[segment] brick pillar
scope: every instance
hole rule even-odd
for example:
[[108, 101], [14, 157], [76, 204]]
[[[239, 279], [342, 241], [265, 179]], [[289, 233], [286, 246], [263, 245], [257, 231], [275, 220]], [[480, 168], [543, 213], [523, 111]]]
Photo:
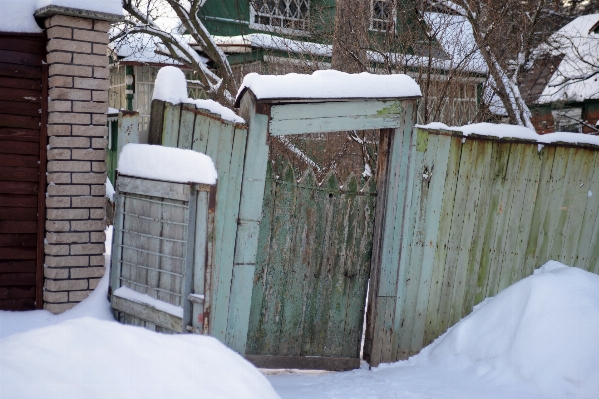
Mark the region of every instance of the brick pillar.
[[105, 209], [106, 152], [107, 140], [107, 108], [109, 80], [107, 49], [109, 22], [98, 20], [60, 15], [52, 15], [44, 21], [47, 34], [47, 61], [49, 65], [48, 141], [47, 166], [46, 224], [44, 308], [54, 313], [63, 312], [86, 298], [97, 285], [104, 273]]

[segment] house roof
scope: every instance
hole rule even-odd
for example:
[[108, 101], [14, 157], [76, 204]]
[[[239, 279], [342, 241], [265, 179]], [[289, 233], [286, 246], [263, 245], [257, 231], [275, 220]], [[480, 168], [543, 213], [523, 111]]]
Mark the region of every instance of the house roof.
[[[596, 30], [599, 25], [599, 14], [580, 16], [562, 28], [551, 36], [548, 43], [541, 46], [535, 50], [536, 56], [535, 62], [540, 81], [547, 80], [541, 93], [536, 97], [539, 88], [532, 85], [529, 91], [534, 103], [545, 104], [558, 101], [573, 102], [579, 102], [592, 99], [599, 99], [599, 34]], [[551, 73], [551, 68], [561, 56], [561, 61], [549, 78], [543, 76]], [[535, 72], [535, 64], [531, 69]]]

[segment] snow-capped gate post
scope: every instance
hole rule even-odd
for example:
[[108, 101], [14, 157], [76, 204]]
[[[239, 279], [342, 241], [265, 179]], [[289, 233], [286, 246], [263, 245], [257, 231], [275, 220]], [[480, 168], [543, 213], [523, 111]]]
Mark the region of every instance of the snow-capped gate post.
[[[227, 326], [227, 344], [245, 355], [257, 250], [268, 157], [269, 136], [335, 132], [349, 130], [381, 129], [377, 176], [378, 195], [373, 242], [365, 357], [375, 364], [390, 358], [394, 342], [392, 336], [396, 306], [397, 286], [405, 200], [408, 183], [409, 157], [417, 100], [421, 95], [418, 85], [406, 75], [391, 75], [385, 76], [365, 74], [351, 75], [335, 71], [318, 71], [311, 75], [262, 76], [254, 74], [246, 75], [235, 105], [241, 108], [240, 114], [249, 124], [235, 251], [235, 257]], [[282, 365], [282, 356], [252, 356], [250, 360], [262, 367], [269, 367], [269, 360]]]

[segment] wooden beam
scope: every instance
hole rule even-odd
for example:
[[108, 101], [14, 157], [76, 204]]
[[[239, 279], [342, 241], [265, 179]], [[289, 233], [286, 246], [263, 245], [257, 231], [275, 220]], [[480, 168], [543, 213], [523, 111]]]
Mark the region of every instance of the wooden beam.
[[298, 134], [331, 132], [349, 130], [396, 128], [400, 126], [403, 107], [400, 101], [372, 101], [317, 103], [273, 105], [270, 110], [269, 133], [273, 136]]
[[183, 320], [180, 318], [165, 312], [159, 310], [149, 305], [136, 302], [118, 296], [113, 294], [111, 297], [111, 302], [112, 308], [134, 316], [176, 332], [183, 332]]
[[360, 358], [354, 358], [319, 357], [315, 356], [278, 356], [256, 355], [246, 355], [245, 358], [257, 368], [274, 369], [292, 369], [315, 370], [340, 371], [346, 371], [360, 368]]
[[134, 178], [123, 175], [119, 175], [117, 182], [117, 186], [120, 193], [132, 193], [184, 201], [189, 201], [191, 189], [190, 184], [164, 182], [139, 178]]

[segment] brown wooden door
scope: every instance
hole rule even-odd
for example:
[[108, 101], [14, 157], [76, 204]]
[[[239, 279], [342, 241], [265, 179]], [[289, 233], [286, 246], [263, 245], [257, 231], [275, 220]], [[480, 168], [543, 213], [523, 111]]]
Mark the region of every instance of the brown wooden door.
[[14, 34], [0, 33], [0, 310], [28, 310], [42, 307], [43, 261], [46, 155], [47, 89], [47, 69], [45, 63], [46, 39], [44, 34]]

